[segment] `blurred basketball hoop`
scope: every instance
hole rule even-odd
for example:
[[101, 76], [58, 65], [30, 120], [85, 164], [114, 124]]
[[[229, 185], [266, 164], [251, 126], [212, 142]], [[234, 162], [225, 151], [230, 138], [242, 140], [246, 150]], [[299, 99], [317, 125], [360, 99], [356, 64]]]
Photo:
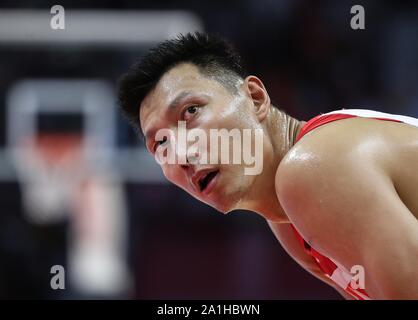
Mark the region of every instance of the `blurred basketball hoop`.
[[[110, 54], [137, 55], [153, 44], [182, 33], [203, 30], [203, 24], [194, 13], [180, 10], [163, 11], [71, 10], [72, 27], [64, 33], [56, 34], [45, 21], [51, 20], [48, 10], [0, 10], [0, 43], [7, 46], [16, 45], [27, 53], [35, 47], [35, 51], [47, 49], [37, 70], [47, 66], [47, 70], [30, 72], [35, 79], [23, 79], [13, 73], [10, 82], [18, 80], [9, 90], [7, 96], [6, 144], [4, 149], [0, 149], [0, 181], [13, 182], [18, 181], [22, 189], [26, 217], [32, 223], [44, 225], [54, 224], [68, 217], [68, 263], [71, 286], [84, 295], [111, 297], [126, 290], [129, 274], [126, 264], [127, 209], [123, 189], [123, 183], [167, 183], [159, 167], [144, 148], [122, 145], [116, 149], [116, 130], [114, 84], [89, 78], [114, 79], [115, 68], [97, 68], [102, 61], [108, 61]], [[79, 115], [83, 123], [77, 130], [61, 130], [75, 113]], [[60, 124], [48, 131], [41, 128], [43, 113], [48, 119], [47, 124]], [[94, 71], [83, 69], [84, 62], [94, 66]], [[44, 79], [50, 75], [65, 77], [64, 79]], [[53, 116], [63, 117], [58, 121], [50, 121]], [[64, 61], [69, 61], [75, 65], [67, 66]], [[65, 68], [57, 67], [58, 62], [64, 64]], [[124, 135], [123, 129], [117, 136]], [[76, 75], [85, 79], [75, 79]], [[71, 75], [66, 73], [71, 68]]]
[[89, 80], [27, 80], [16, 85], [8, 96], [8, 152], [13, 161], [22, 190], [25, 212], [29, 222], [37, 224], [46, 224], [57, 223], [68, 217], [69, 225], [69, 238], [68, 259], [70, 279], [73, 287], [84, 294], [96, 296], [116, 296], [128, 289], [129, 277], [126, 262], [126, 205], [123, 191], [122, 182], [114, 165], [115, 136], [115, 109], [112, 89], [105, 82]]
[[50, 134], [42, 134], [23, 140], [20, 146], [15, 151], [13, 155], [17, 171], [18, 178], [21, 182], [23, 201], [28, 218], [34, 223], [51, 223], [61, 221], [72, 208], [74, 201], [75, 192], [82, 182], [83, 172], [82, 141], [81, 134]]
[[22, 188], [25, 211], [31, 222], [38, 223], [48, 223], [60, 221], [71, 208], [72, 199], [74, 190], [80, 182], [82, 175], [95, 170], [100, 170], [100, 165], [109, 165], [114, 147], [115, 125], [113, 99], [109, 86], [102, 82], [90, 80], [67, 80], [29, 80], [18, 83], [11, 91], [8, 100], [8, 150], [16, 169]]

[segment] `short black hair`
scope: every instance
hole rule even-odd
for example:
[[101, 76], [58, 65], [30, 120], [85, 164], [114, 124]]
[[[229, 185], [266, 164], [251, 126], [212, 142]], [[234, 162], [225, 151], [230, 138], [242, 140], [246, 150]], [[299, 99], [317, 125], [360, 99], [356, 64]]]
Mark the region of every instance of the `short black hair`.
[[233, 88], [235, 83], [234, 79], [240, 78], [244, 79], [246, 75], [240, 55], [231, 44], [219, 36], [206, 33], [197, 32], [193, 33], [181, 34], [175, 38], [164, 41], [153, 48], [138, 62], [134, 63], [124, 75], [119, 79], [118, 100], [122, 112], [133, 126], [133, 127], [139, 131], [139, 107], [142, 101], [146, 96], [156, 85], [162, 76], [168, 71], [174, 67], [182, 63], [190, 63], [198, 67], [199, 71], [203, 74], [212, 77], [228, 87]]

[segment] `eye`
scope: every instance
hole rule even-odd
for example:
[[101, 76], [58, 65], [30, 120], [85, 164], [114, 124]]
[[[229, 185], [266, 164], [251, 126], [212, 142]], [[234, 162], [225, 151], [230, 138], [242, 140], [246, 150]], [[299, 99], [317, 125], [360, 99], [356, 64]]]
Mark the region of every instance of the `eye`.
[[194, 114], [198, 111], [198, 107], [197, 105], [193, 105], [186, 108], [186, 109], [184, 113], [184, 116], [183, 116], [185, 120], [186, 120], [193, 116], [193, 114]]

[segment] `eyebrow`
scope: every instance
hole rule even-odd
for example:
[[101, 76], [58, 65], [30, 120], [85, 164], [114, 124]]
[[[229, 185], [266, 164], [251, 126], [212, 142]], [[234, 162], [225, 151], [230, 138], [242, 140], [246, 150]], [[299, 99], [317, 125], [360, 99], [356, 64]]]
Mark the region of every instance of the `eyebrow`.
[[[180, 92], [168, 105], [167, 111], [175, 110], [185, 98], [189, 97], [188, 96], [194, 94], [190, 91], [186, 91], [188, 90]], [[155, 135], [155, 132], [158, 130], [152, 129], [144, 135], [144, 143], [147, 144], [147, 142], [150, 137]]]
[[190, 91], [183, 91], [177, 95], [170, 103], [168, 107], [168, 110], [172, 110], [176, 109], [182, 100], [183, 100], [188, 96], [192, 94], [192, 92]]

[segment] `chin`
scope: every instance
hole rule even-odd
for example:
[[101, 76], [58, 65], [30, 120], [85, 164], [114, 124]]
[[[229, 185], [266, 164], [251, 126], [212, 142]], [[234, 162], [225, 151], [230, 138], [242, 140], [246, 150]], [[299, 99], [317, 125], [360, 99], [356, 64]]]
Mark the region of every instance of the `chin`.
[[236, 202], [231, 203], [233, 202], [230, 201], [226, 202], [221, 201], [224, 199], [231, 199], [231, 197], [223, 197], [222, 200], [217, 202], [213, 201], [206, 203], [221, 213], [226, 215], [236, 209]]
[[235, 189], [235, 193], [230, 186], [227, 190], [224, 188], [218, 188], [214, 190], [209, 195], [205, 196], [201, 194], [192, 193], [193, 196], [198, 200], [210, 206], [221, 213], [227, 214], [239, 208], [237, 207], [240, 202], [241, 197], [241, 193], [236, 191]]
[[233, 210], [234, 209], [229, 208], [231, 207], [225, 206], [216, 206], [218, 207], [214, 207], [217, 211], [221, 213], [226, 215], [227, 214]]

